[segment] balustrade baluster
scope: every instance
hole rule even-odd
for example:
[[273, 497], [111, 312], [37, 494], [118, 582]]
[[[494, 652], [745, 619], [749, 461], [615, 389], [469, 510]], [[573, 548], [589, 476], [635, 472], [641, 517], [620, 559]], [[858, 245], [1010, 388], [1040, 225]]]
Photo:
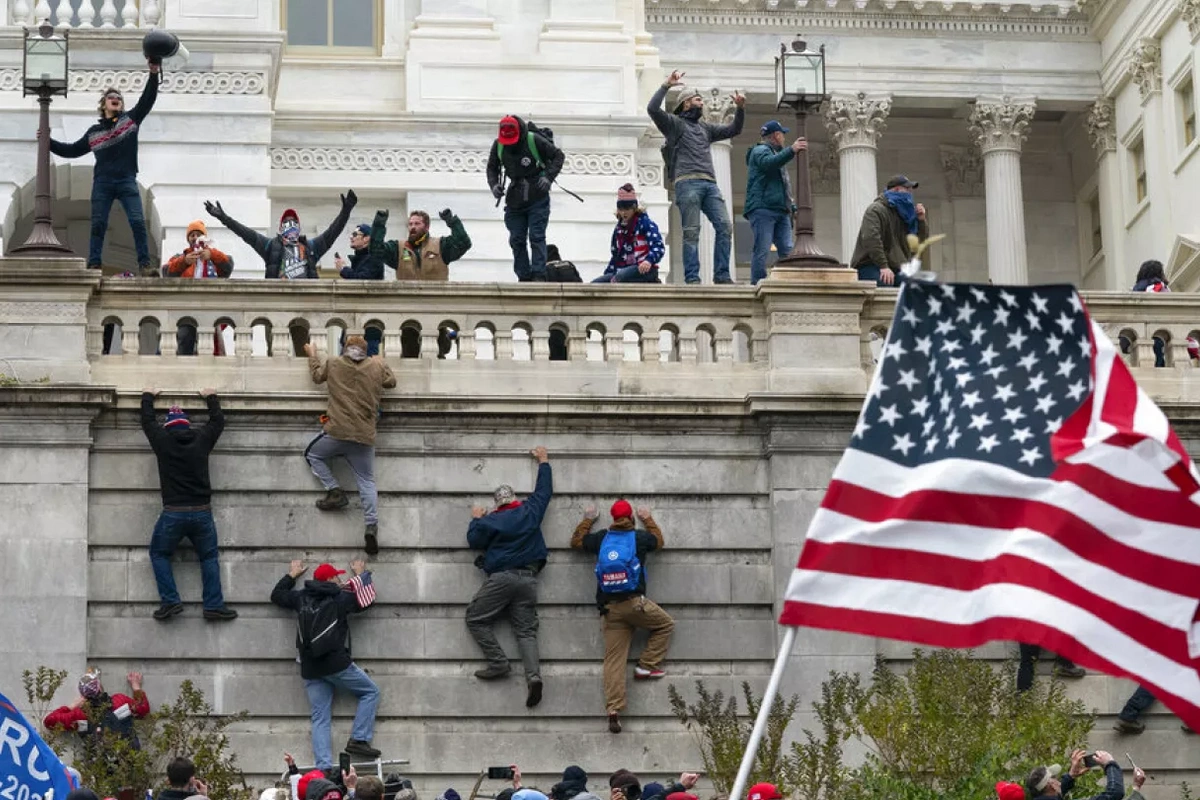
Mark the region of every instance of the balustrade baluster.
[[531, 358], [535, 361], [548, 361], [550, 354], [550, 332], [538, 330], [533, 332], [531, 338]]
[[14, 0], [11, 7], [12, 23], [19, 26], [30, 26], [35, 24], [31, 18], [31, 9], [28, 0]]
[[696, 334], [681, 334], [678, 338], [679, 362], [691, 364], [697, 363], [698, 350]]
[[95, 9], [93, 0], [79, 0], [78, 13], [79, 23], [79, 27], [94, 27]]
[[587, 330], [573, 330], [568, 333], [568, 359], [571, 361], [587, 361]]
[[290, 359], [294, 357], [293, 344], [290, 329], [285, 325], [276, 325], [272, 327], [271, 338], [271, 347], [270, 354], [272, 358], [283, 359]]
[[400, 328], [394, 329], [385, 329], [383, 334], [382, 345], [382, 354], [387, 358], [398, 358], [402, 351], [402, 332]]
[[104, 325], [94, 326], [89, 325], [86, 330], [86, 353], [90, 357], [103, 355], [103, 341]]
[[130, 28], [136, 28], [138, 25], [138, 18], [139, 14], [137, 9], [136, 0], [124, 0], [121, 12], [121, 17], [123, 21], [123, 27]]
[[240, 358], [251, 356], [253, 349], [253, 331], [250, 325], [244, 324], [235, 328], [234, 335], [234, 355]]
[[475, 360], [476, 356], [476, 344], [475, 335], [473, 330], [463, 330], [458, 332], [458, 360]]
[[423, 360], [432, 360], [437, 358], [438, 352], [438, 330], [423, 327], [420, 334], [420, 358]]
[[124, 356], [135, 356], [139, 354], [140, 325], [135, 323], [122, 327], [121, 344]]
[[34, 10], [34, 25], [39, 24], [43, 21], [47, 21], [51, 19], [51, 7], [48, 0], [38, 0], [35, 5]]
[[[159, 335], [159, 354], [164, 357], [174, 358], [177, 354], [177, 344], [178, 322], [169, 316], [164, 316], [165, 322], [160, 326]], [[199, 328], [197, 325], [197, 339], [195, 353], [203, 353], [203, 340], [199, 338]]]
[[720, 334], [716, 339], [715, 345], [716, 355], [716, 361], [721, 362], [733, 362], [733, 340], [731, 335], [727, 336]]
[[141, 0], [141, 15], [143, 27], [157, 27], [159, 23], [161, 13], [158, 0]]
[[513, 346], [512, 333], [511, 329], [500, 329], [495, 332], [493, 337], [494, 351], [494, 359], [497, 361], [509, 361], [513, 360]]
[[117, 11], [113, 0], [104, 0], [99, 12], [101, 23], [100, 27], [105, 28], [114, 28], [117, 15]]
[[604, 346], [605, 360], [612, 362], [619, 362], [624, 360], [624, 332], [621, 330], [607, 332], [604, 341]]
[[74, 13], [72, 6], [72, 0], [59, 0], [55, 12], [54, 24], [58, 27], [71, 27]]
[[656, 331], [647, 331], [643, 330], [640, 338], [641, 356], [642, 362], [659, 362], [661, 359], [660, 342], [660, 333]]

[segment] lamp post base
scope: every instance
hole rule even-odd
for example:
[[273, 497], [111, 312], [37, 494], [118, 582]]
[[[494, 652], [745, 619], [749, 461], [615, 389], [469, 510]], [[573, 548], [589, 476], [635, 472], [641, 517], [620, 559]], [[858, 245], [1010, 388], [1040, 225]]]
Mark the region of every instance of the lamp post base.
[[31, 233], [24, 244], [9, 249], [9, 255], [27, 257], [47, 257], [60, 258], [67, 254], [74, 255], [74, 251], [68, 246], [61, 243], [57, 238], [50, 223], [40, 222], [35, 222]]
[[821, 269], [844, 268], [838, 259], [821, 251], [811, 233], [801, 232], [796, 238], [795, 245], [790, 253], [776, 262], [775, 268], [798, 269]]

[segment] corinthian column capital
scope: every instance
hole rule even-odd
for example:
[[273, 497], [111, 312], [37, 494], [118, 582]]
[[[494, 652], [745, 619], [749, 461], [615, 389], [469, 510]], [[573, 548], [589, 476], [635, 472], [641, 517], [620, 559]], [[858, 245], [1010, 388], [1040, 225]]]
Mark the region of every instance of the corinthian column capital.
[[1113, 98], [1099, 97], [1089, 109], [1085, 122], [1092, 144], [1098, 158], [1109, 152], [1115, 151], [1116, 147], [1115, 114], [1115, 104]]
[[731, 123], [736, 112], [736, 106], [733, 101], [733, 90], [724, 90], [714, 87], [701, 94], [706, 94], [702, 118], [707, 123], [717, 125], [726, 125]]
[[1129, 56], [1127, 63], [1127, 70], [1130, 77], [1138, 86], [1142, 99], [1146, 99], [1151, 95], [1161, 91], [1162, 82], [1161, 61], [1161, 48], [1158, 42], [1152, 39], [1144, 38], [1135, 45]]
[[891, 97], [887, 95], [869, 95], [863, 91], [855, 94], [835, 95], [826, 103], [823, 116], [830, 139], [840, 151], [850, 148], [876, 148], [878, 138], [886, 127], [886, 121], [891, 109]]
[[1030, 97], [1017, 98], [1006, 96], [981, 96], [977, 101], [969, 119], [969, 132], [983, 155], [998, 151], [1020, 152], [1023, 142], [1027, 137], [1036, 107], [1035, 99]]

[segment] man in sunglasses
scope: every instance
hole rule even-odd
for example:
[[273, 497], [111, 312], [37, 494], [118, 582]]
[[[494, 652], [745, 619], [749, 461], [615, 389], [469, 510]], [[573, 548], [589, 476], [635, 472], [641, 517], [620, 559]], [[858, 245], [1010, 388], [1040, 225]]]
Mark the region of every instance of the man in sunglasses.
[[98, 109], [101, 119], [89, 128], [79, 140], [69, 144], [50, 139], [50, 151], [61, 158], [76, 158], [91, 152], [95, 158], [91, 199], [91, 228], [87, 267], [101, 269], [104, 239], [107, 231], [109, 214], [114, 201], [120, 201], [131, 226], [138, 264], [142, 276], [160, 276], [159, 268], [150, 259], [144, 211], [136, 178], [138, 171], [138, 136], [141, 124], [153, 107], [157, 97], [161, 74], [161, 65], [149, 61], [149, 72], [143, 92], [134, 108], [126, 112], [123, 94], [113, 86], [103, 92]]

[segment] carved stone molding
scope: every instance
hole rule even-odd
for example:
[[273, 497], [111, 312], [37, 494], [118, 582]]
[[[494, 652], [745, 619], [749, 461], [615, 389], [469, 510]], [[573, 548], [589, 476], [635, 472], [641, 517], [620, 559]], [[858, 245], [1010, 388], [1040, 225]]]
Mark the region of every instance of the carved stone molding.
[[1200, 37], [1200, 0], [1179, 0], [1179, 9], [1181, 18], [1186, 22], [1193, 42]]
[[638, 164], [636, 172], [636, 178], [639, 189], [640, 190], [646, 187], [661, 186], [663, 182], [663, 166], [660, 164]]
[[[160, 88], [163, 93], [178, 94], [258, 95], [264, 93], [266, 86], [266, 74], [255, 72], [173, 72], [166, 75]], [[99, 92], [113, 86], [123, 92], [140, 92], [144, 87], [148, 73], [144, 70], [73, 70], [69, 72], [71, 92]], [[0, 91], [16, 91], [21, 89], [22, 74], [20, 69], [2, 69], [0, 73]]]
[[973, 148], [949, 145], [940, 145], [939, 150], [945, 178], [947, 193], [950, 198], [980, 197], [984, 195], [984, 173], [982, 155]]
[[709, 95], [705, 99], [703, 118], [705, 122], [715, 125], [726, 125], [731, 123], [736, 112], [736, 106], [733, 101], [732, 96], [733, 92], [714, 87], [702, 93]]
[[[703, 4], [693, 2], [647, 3], [646, 26], [651, 34], [664, 30], [692, 30], [714, 28], [740, 28], [816, 32], [835, 31], [847, 34], [877, 32], [894, 33], [897, 29], [928, 34], [982, 34], [993, 36], [1069, 37], [1087, 39], [1092, 37], [1086, 15], [1076, 11], [1071, 2], [1031, 0], [1009, 3], [953, 2], [949, 0], [871, 0], [862, 9], [858, 0], [782, 0], [771, 6], [772, 0], [761, 0], [764, 9], [751, 8], [743, 0], [708, 1]], [[1045, 12], [1052, 5], [1057, 14]]]
[[854, 312], [834, 312], [803, 311], [799, 312], [771, 312], [769, 322], [771, 332], [806, 333], [861, 333], [861, 322], [858, 314]]
[[1085, 120], [1085, 124], [1098, 158], [1109, 152], [1116, 151], [1115, 108], [1115, 103], [1112, 98], [1100, 97], [1090, 107]]
[[1023, 142], [1027, 137], [1037, 104], [1033, 98], [1004, 97], [979, 97], [969, 118], [969, 132], [983, 155], [999, 151], [1011, 151], [1020, 152]]
[[[445, 172], [458, 173], [483, 172], [487, 167], [488, 151], [460, 150], [373, 149], [348, 149], [333, 147], [275, 147], [270, 150], [272, 168], [284, 170], [381, 171], [390, 172]], [[634, 163], [632, 155], [619, 153], [574, 153], [566, 156], [563, 172], [568, 174], [607, 175], [629, 178], [634, 177]]]
[[23, 302], [0, 301], [0, 316], [6, 323], [29, 322], [36, 322], [52, 324], [86, 324], [86, 307], [83, 303]]
[[1129, 56], [1127, 64], [1127, 71], [1130, 77], [1138, 86], [1141, 97], [1145, 100], [1153, 94], [1161, 92], [1162, 83], [1161, 62], [1161, 49], [1159, 43], [1152, 39], [1141, 39], [1134, 47]]
[[831, 140], [836, 144], [839, 151], [850, 148], [868, 148], [875, 149], [880, 135], [886, 127], [886, 122], [891, 106], [891, 96], [871, 96], [864, 92], [851, 95], [835, 95], [826, 103], [822, 115]]
[[810, 179], [812, 192], [816, 194], [840, 194], [840, 159], [835, 149], [827, 144], [810, 142], [808, 150]]

